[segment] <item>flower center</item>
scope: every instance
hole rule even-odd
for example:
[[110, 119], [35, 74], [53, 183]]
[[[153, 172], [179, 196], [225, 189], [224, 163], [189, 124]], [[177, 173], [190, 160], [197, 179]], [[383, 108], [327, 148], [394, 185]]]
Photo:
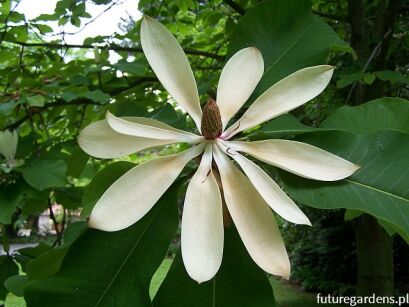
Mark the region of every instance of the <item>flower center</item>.
[[218, 138], [222, 133], [222, 124], [220, 112], [215, 100], [213, 99], [209, 99], [203, 109], [201, 124], [201, 131], [206, 140], [212, 140]]

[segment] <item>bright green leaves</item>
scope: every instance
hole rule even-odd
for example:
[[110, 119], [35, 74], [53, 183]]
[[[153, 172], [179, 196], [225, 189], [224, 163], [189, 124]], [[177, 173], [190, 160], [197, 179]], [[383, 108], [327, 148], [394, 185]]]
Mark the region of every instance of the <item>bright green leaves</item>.
[[30, 96], [26, 97], [26, 100], [29, 105], [29, 106], [38, 107], [43, 107], [45, 102], [45, 98], [43, 96], [39, 95], [33, 95], [35, 96]]
[[225, 242], [222, 265], [217, 274], [212, 280], [199, 284], [189, 277], [184, 267], [182, 260], [181, 253], [177, 255], [167, 275], [154, 299], [153, 304], [154, 307], [165, 307], [169, 306], [186, 307], [194, 307], [198, 306], [207, 307], [221, 306], [226, 307], [271, 307], [276, 306], [273, 292], [266, 275], [253, 261], [248, 254], [236, 230], [232, 228], [225, 232]]
[[176, 189], [175, 187], [169, 190], [147, 215], [136, 224], [122, 231], [116, 232], [105, 232], [89, 229], [72, 245], [64, 260], [62, 268], [56, 275], [43, 279], [39, 279], [29, 282], [25, 290], [25, 297], [29, 306], [104, 306], [150, 306], [149, 287], [150, 280], [166, 254], [170, 242], [176, 231], [178, 220]]
[[38, 160], [34, 160], [32, 164], [26, 166], [21, 170], [24, 178], [26, 182], [32, 186], [40, 191], [52, 187], [61, 187], [67, 184], [66, 173], [67, 165], [65, 161], [61, 160]]
[[288, 0], [290, 1], [265, 1], [260, 5], [248, 11], [240, 21], [231, 39], [229, 50], [230, 56], [244, 47], [254, 46], [260, 49], [265, 63], [265, 72], [254, 93], [253, 98], [258, 96], [279, 80], [302, 68], [326, 63], [331, 46], [335, 44], [345, 44], [330, 27], [311, 13], [311, 4], [307, 1]]

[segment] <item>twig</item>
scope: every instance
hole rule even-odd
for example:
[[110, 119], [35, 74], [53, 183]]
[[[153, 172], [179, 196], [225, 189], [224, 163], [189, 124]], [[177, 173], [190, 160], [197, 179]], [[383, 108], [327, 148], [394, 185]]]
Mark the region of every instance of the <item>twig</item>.
[[327, 13], [321, 12], [317, 10], [312, 10], [312, 13], [318, 16], [324, 17], [330, 19], [338, 21], [342, 21], [345, 19], [341, 16], [339, 16]]
[[[94, 49], [95, 45], [87, 44], [82, 45], [80, 44], [70, 44], [48, 43], [35, 43], [16, 41], [6, 41], [9, 43], [27, 47], [43, 47], [56, 49], [67, 48], [91, 49]], [[102, 49], [117, 51], [122, 51], [142, 53], [143, 51], [141, 47], [131, 47], [121, 46], [113, 44], [102, 46], [98, 46]], [[184, 49], [185, 53], [187, 54], [207, 57], [222, 60], [226, 57], [225, 56], [205, 51], [188, 49]]]
[[83, 31], [87, 26], [95, 21], [108, 11], [114, 6], [123, 4], [126, 0], [125, 1], [119, 2], [120, 1], [114, 2], [109, 6], [92, 19], [84, 24], [79, 30], [71, 32], [67, 32], [63, 31], [58, 33], [54, 33], [50, 35], [46, 35], [49, 36], [68, 35], [74, 35], [79, 33]]
[[[382, 39], [379, 42], [375, 47], [372, 52], [364, 66], [361, 72], [364, 73], [367, 69], [370, 64], [380, 50], [381, 47], [384, 40], [392, 33], [392, 29], [390, 29], [383, 35]], [[348, 103], [356, 86], [357, 82], [355, 81], [352, 85], [348, 94], [345, 104], [349, 104]]]
[[17, 2], [15, 6], [11, 9], [6, 18], [4, 21], [4, 25], [5, 24], [3, 32], [1, 33], [0, 42], [0, 46], [3, 43], [5, 35], [6, 35], [8, 28], [8, 21], [11, 15], [17, 8], [21, 2], [21, 0]]
[[61, 245], [62, 241], [62, 234], [59, 229], [58, 227], [59, 225], [58, 221], [57, 221], [53, 211], [52, 206], [51, 200], [49, 197], [48, 202], [48, 204], [50, 217], [53, 222], [53, 225], [56, 232], [57, 238], [55, 242], [53, 243], [53, 247], [57, 245]]
[[229, 6], [235, 11], [239, 14], [242, 15], [244, 15], [246, 11], [246, 10], [232, 0], [223, 0], [224, 4], [225, 3]]
[[[46, 110], [55, 107], [71, 105], [78, 105], [76, 106], [85, 105], [91, 105], [102, 106], [106, 104], [101, 104], [85, 98], [80, 98], [82, 99], [77, 99], [69, 102], [59, 99], [53, 102], [45, 104], [43, 107], [36, 107], [30, 108], [26, 110], [26, 114], [15, 122], [10, 124], [4, 128], [0, 129], [0, 131], [7, 130], [12, 130], [17, 128], [26, 121], [29, 120], [32, 115]], [[112, 96], [120, 95], [121, 93], [130, 89], [145, 82], [153, 82], [158, 80], [154, 77], [146, 77], [142, 78], [139, 78], [135, 81], [129, 84], [128, 88], [122, 88], [116, 89], [108, 93]]]

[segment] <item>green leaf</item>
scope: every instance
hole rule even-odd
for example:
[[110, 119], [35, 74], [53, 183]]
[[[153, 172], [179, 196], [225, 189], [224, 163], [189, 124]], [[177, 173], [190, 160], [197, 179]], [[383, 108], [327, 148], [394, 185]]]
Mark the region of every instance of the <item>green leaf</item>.
[[8, 291], [12, 293], [18, 297], [22, 297], [24, 292], [24, 288], [27, 282], [27, 276], [23, 275], [16, 275], [9, 277], [4, 283], [4, 284]]
[[266, 273], [259, 268], [253, 261], [248, 254], [236, 230], [232, 227], [225, 231], [225, 243], [222, 264], [217, 274], [212, 280], [199, 284], [190, 278], [185, 270], [180, 251], [176, 257], [166, 277], [154, 298], [153, 307], [165, 307], [169, 306], [186, 307], [194, 307], [198, 306], [205, 307], [217, 306], [230, 307], [269, 307], [276, 306], [273, 291], [267, 277]]
[[321, 127], [337, 129], [351, 132], [357, 134], [370, 134], [380, 130], [389, 129], [397, 130], [403, 132], [409, 133], [409, 101], [398, 98], [381, 98], [358, 106], [344, 106], [338, 109], [334, 112], [322, 123]]
[[33, 187], [41, 191], [48, 188], [53, 187], [61, 187], [67, 185], [66, 176], [66, 172], [67, 166], [65, 161], [61, 160], [36, 160], [31, 164], [22, 168], [21, 169], [25, 181]]
[[45, 24], [35, 24], [35, 27], [39, 30], [41, 34], [45, 34], [48, 33], [53, 32], [53, 29], [49, 26]]
[[93, 90], [95, 91], [90, 91], [86, 93], [79, 95], [80, 97], [87, 98], [93, 101], [94, 102], [102, 104], [108, 103], [110, 99], [110, 95], [109, 95], [105, 93], [100, 90]]
[[352, 84], [352, 83], [361, 81], [363, 77], [364, 73], [362, 72], [357, 72], [353, 73], [344, 75], [338, 80], [336, 85], [338, 89], [344, 88]]
[[279, 173], [287, 191], [291, 197], [302, 203], [316, 208], [327, 209], [345, 208], [358, 210], [373, 215], [381, 221], [385, 221], [396, 226], [397, 231], [404, 239], [409, 238], [409, 183], [407, 179], [409, 170], [409, 161], [407, 153], [409, 152], [409, 134], [402, 133], [397, 131], [386, 130], [370, 135], [360, 136], [345, 132], [337, 131], [307, 134], [299, 140], [319, 147], [361, 165], [361, 169], [347, 179], [335, 182], [323, 182], [310, 180], [281, 171]]
[[4, 300], [7, 295], [9, 291], [5, 288], [4, 282], [10, 277], [14, 275], [18, 274], [18, 267], [11, 256], [5, 255], [7, 256], [0, 256], [0, 300]]
[[69, 225], [64, 234], [64, 244], [55, 248], [50, 249], [48, 246], [39, 244], [38, 246], [31, 249], [19, 250], [20, 253], [34, 255], [35, 259], [31, 260], [27, 265], [26, 270], [27, 275], [30, 280], [51, 276], [57, 273], [60, 269], [63, 261], [73, 242], [84, 233], [87, 228], [87, 222], [78, 222]]
[[14, 108], [17, 104], [16, 101], [12, 100], [10, 101], [5, 103], [1, 103], [0, 106], [0, 114], [6, 116], [11, 114], [14, 109]]
[[89, 155], [87, 154], [78, 147], [76, 147], [71, 154], [67, 161], [67, 175], [76, 178], [80, 177], [80, 176], [86, 165], [89, 159]]
[[362, 80], [365, 84], [369, 84], [369, 85], [373, 83], [375, 81], [376, 77], [373, 73], [372, 73], [369, 72], [364, 74]]
[[0, 189], [0, 224], [11, 224], [11, 217], [18, 204], [22, 201], [23, 195], [21, 194], [22, 190], [21, 186], [17, 183], [15, 184], [11, 184]]
[[327, 24], [311, 13], [311, 6], [310, 1], [288, 0], [286, 1], [265, 1], [260, 5], [248, 11], [240, 20], [232, 37], [228, 53], [229, 57], [240, 49], [251, 46], [255, 46], [261, 51], [265, 64], [264, 75], [253, 94], [253, 98], [261, 94], [279, 80], [302, 68], [325, 63], [329, 54], [331, 46], [345, 44]]
[[358, 57], [354, 49], [350, 46], [344, 43], [340, 45], [341, 44], [334, 43], [336, 44], [331, 45], [330, 49], [332, 53], [333, 52], [342, 52], [351, 54], [353, 60], [355, 61], [359, 58]]
[[147, 66], [146, 63], [139, 62], [135, 61], [133, 62], [128, 62], [125, 60], [121, 60], [112, 66], [116, 69], [123, 72], [130, 73], [135, 76], [141, 77], [146, 76], [146, 70]]
[[87, 230], [71, 247], [64, 260], [61, 270], [55, 275], [47, 278], [30, 281], [25, 288], [25, 298], [29, 306], [39, 306], [43, 307], [52, 306], [68, 307], [77, 306], [151, 306], [149, 291], [150, 280], [166, 254], [169, 244], [175, 233], [178, 226], [177, 189], [174, 185], [142, 220], [127, 229], [116, 232], [107, 232], [91, 229]]
[[64, 206], [64, 208], [74, 210], [74, 209], [78, 209], [81, 205], [81, 201], [84, 189], [81, 187], [70, 187], [68, 188], [59, 188], [55, 190], [55, 196], [57, 203], [58, 203]]
[[247, 137], [252, 140], [260, 140], [274, 138], [279, 138], [287, 136], [296, 135], [309, 132], [314, 132], [324, 130], [323, 129], [307, 126], [299, 122], [296, 117], [291, 114], [284, 114], [270, 121], [265, 124], [259, 129], [253, 131], [248, 134]]
[[179, 129], [185, 130], [187, 129], [186, 124], [186, 117], [184, 116], [178, 116], [178, 115], [174, 108], [169, 104], [164, 104], [166, 105], [162, 107], [155, 110], [151, 113], [151, 117], [154, 119], [161, 121]]
[[393, 84], [409, 84], [409, 78], [404, 76], [401, 72], [397, 71], [383, 70], [385, 71], [378, 71], [374, 73], [378, 79], [379, 79], [382, 81], [388, 81]]
[[76, 27], [80, 27], [81, 26], [81, 22], [80, 18], [76, 17], [77, 16], [72, 16], [70, 19], [70, 23]]
[[106, 167], [97, 173], [89, 185], [85, 189], [84, 194], [82, 200], [82, 205], [83, 209], [81, 213], [81, 217], [88, 217], [92, 210], [98, 200], [102, 195], [109, 187], [115, 181], [133, 167], [136, 165], [130, 162], [123, 161], [119, 161], [111, 164]]
[[34, 95], [36, 96], [28, 96], [26, 99], [27, 103], [31, 106], [39, 107], [43, 107], [45, 102], [45, 100], [43, 96], [39, 95]]

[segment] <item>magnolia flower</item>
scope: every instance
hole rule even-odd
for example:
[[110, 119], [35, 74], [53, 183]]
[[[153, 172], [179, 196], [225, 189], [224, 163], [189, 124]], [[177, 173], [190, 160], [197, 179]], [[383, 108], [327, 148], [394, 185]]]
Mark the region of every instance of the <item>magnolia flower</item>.
[[13, 167], [21, 165], [20, 161], [16, 160], [15, 158], [18, 142], [18, 134], [15, 130], [11, 133], [8, 129], [4, 131], [0, 131], [0, 154], [2, 154], [5, 158], [6, 159], [5, 163], [1, 165], [1, 169], [2, 169], [7, 172], [11, 170]]
[[[201, 282], [209, 280], [217, 273], [222, 261], [224, 233], [223, 218], [223, 198], [233, 221], [251, 257], [265, 272], [289, 278], [290, 263], [279, 229], [270, 208], [285, 219], [293, 223], [310, 225], [310, 221], [297, 206], [280, 188], [263, 169], [242, 154], [242, 152], [262, 161], [303, 177], [326, 181], [335, 181], [349, 176], [359, 168], [352, 163], [316, 147], [295, 141], [277, 139], [253, 142], [233, 141], [233, 136], [242, 131], [253, 127], [298, 107], [320, 94], [328, 84], [333, 72], [333, 66], [323, 65], [301, 69], [272, 86], [254, 102], [237, 122], [228, 126], [229, 121], [249, 98], [263, 74], [264, 65], [262, 56], [258, 49], [252, 47], [239, 50], [225, 65], [219, 81], [216, 101], [210, 99], [202, 110], [200, 105], [196, 83], [186, 55], [174, 37], [159, 22], [145, 16], [141, 28], [141, 43], [145, 55], [161, 83], [173, 98], [193, 119], [201, 135], [186, 132], [152, 119], [133, 117], [119, 118], [108, 112], [105, 119], [91, 124], [82, 131], [79, 138], [79, 143], [83, 150], [97, 158], [116, 158], [148, 148], [181, 142], [192, 144], [191, 148], [180, 153], [147, 161], [131, 169], [109, 187], [96, 204], [91, 214], [89, 223], [90, 227], [106, 231], [115, 231], [123, 229], [135, 223], [149, 211], [175, 180], [189, 161], [200, 156], [201, 161], [187, 188], [182, 219], [181, 245], [183, 260], [188, 273], [194, 280]], [[216, 180], [220, 173], [221, 187]], [[217, 170], [213, 169], [213, 160], [217, 166]]]

